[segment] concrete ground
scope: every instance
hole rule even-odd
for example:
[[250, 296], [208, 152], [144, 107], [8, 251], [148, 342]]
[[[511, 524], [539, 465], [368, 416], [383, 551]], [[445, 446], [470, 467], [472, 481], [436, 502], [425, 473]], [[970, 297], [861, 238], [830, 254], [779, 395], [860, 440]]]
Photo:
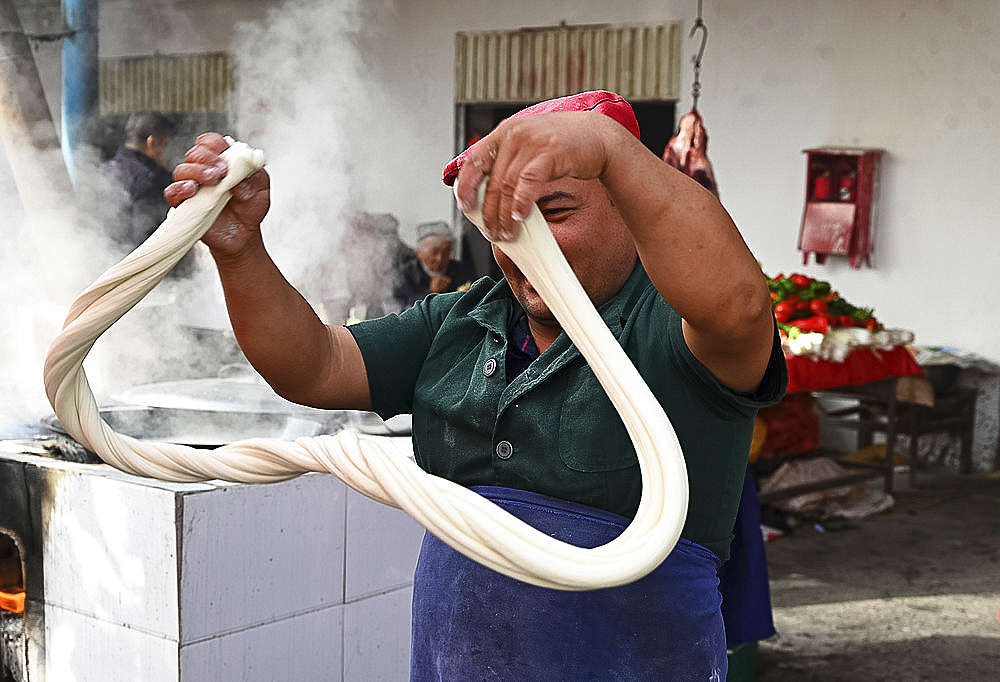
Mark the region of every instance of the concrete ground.
[[922, 474], [911, 488], [906, 474], [896, 477], [895, 505], [889, 510], [857, 521], [825, 523], [823, 533], [807, 523], [766, 545], [777, 636], [760, 643], [755, 678], [767, 682], [811, 682], [1000, 680], [1000, 473], [963, 477], [945, 474]]

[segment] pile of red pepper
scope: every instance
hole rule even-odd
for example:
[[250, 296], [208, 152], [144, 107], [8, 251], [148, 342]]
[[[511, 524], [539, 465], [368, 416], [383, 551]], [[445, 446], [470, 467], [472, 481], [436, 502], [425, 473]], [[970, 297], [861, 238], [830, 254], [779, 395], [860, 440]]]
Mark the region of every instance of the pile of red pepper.
[[787, 335], [793, 337], [804, 332], [826, 333], [831, 327], [862, 327], [872, 331], [882, 330], [883, 326], [875, 317], [873, 309], [854, 306], [841, 297], [838, 292], [832, 290], [831, 283], [796, 273], [787, 276], [780, 274], [767, 280], [768, 286], [771, 293], [772, 305], [779, 329]]

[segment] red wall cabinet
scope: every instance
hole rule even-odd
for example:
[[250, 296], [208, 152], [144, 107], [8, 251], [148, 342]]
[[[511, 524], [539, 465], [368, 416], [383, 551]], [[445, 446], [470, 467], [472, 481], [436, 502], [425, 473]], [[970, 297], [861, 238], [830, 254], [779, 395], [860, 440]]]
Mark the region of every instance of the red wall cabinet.
[[871, 268], [872, 234], [878, 186], [878, 176], [882, 153], [879, 149], [825, 147], [803, 150], [807, 157], [806, 200], [798, 246], [803, 253], [803, 265], [808, 263], [810, 253], [814, 254], [817, 263], [824, 264], [828, 255], [847, 256], [852, 267], [859, 268], [863, 262]]

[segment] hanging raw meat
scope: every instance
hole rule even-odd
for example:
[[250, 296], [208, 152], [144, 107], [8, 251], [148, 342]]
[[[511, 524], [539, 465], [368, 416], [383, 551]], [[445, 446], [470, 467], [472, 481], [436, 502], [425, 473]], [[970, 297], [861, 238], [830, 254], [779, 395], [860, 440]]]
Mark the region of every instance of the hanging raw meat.
[[713, 169], [707, 155], [708, 137], [701, 116], [695, 108], [680, 118], [677, 131], [667, 144], [663, 156], [663, 160], [695, 180], [718, 197], [719, 193]]

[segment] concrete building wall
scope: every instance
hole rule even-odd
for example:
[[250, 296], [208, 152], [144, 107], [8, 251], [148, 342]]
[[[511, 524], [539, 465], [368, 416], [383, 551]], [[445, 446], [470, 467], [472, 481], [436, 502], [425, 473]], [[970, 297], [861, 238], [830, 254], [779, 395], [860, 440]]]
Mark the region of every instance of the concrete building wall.
[[[849, 301], [873, 307], [887, 325], [913, 329], [919, 343], [957, 346], [1000, 361], [1000, 323], [992, 312], [993, 292], [1000, 289], [1000, 271], [993, 266], [1000, 210], [995, 160], [1000, 154], [996, 123], [1000, 85], [1000, 57], [995, 49], [1000, 20], [994, 1], [887, 0], [883, 2], [802, 3], [790, 0], [704, 2], [704, 18], [709, 30], [700, 106], [711, 140], [709, 148], [724, 202], [768, 273], [799, 271], [831, 280]], [[439, 183], [440, 170], [454, 152], [453, 51], [455, 31], [504, 29], [557, 24], [683, 22], [686, 32], [693, 22], [697, 3], [668, 0], [604, 2], [489, 2], [354, 0], [320, 3], [219, 0], [210, 3], [107, 0], [101, 3], [101, 56], [233, 50], [245, 85], [238, 98], [240, 133], [268, 152], [276, 186], [275, 232], [323, 223], [346, 210], [390, 211], [400, 218], [404, 238], [411, 239], [416, 222], [452, 215], [452, 195]], [[805, 148], [823, 145], [875, 146], [886, 150], [873, 268], [851, 269], [844, 259], [804, 266], [796, 245], [804, 198]], [[680, 113], [688, 108], [695, 41], [684, 40]], [[46, 86], [58, 88], [58, 55], [50, 44], [37, 48]], [[322, 194], [324, 201], [293, 217], [281, 198], [288, 187], [288, 205]]]

